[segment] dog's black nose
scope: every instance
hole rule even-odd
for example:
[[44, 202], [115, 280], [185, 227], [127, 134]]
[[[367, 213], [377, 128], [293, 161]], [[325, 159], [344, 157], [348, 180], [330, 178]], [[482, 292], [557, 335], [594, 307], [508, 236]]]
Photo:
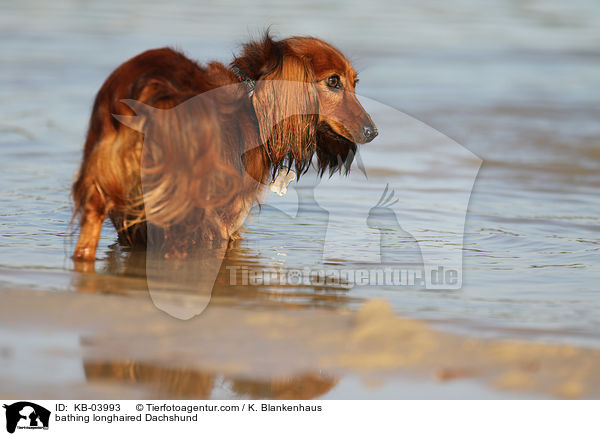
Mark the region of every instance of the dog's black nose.
[[378, 132], [375, 126], [371, 125], [368, 125], [363, 127], [363, 134], [366, 140], [366, 142], [369, 142], [373, 140], [378, 134]]

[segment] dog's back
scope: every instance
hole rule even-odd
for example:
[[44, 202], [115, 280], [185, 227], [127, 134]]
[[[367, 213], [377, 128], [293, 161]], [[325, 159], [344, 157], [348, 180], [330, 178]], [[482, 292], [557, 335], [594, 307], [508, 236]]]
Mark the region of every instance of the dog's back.
[[112, 73], [98, 92], [93, 109], [81, 168], [73, 187], [76, 214], [81, 214], [81, 234], [74, 255], [74, 259], [93, 260], [95, 256], [94, 240], [106, 216], [110, 217], [118, 231], [121, 242], [133, 245], [147, 242], [147, 226], [153, 226], [155, 235], [161, 236], [164, 229], [187, 234], [181, 243], [194, 239], [227, 239], [239, 224], [236, 216], [243, 205], [226, 206], [240, 189], [243, 170], [241, 162], [242, 150], [227, 145], [239, 143], [237, 138], [224, 145], [223, 138], [227, 135], [240, 136], [239, 123], [230, 126], [219, 116], [224, 105], [239, 105], [238, 90], [220, 86], [231, 82], [230, 73], [223, 65], [214, 63], [204, 68], [174, 50], [163, 48], [142, 53], [123, 64]]

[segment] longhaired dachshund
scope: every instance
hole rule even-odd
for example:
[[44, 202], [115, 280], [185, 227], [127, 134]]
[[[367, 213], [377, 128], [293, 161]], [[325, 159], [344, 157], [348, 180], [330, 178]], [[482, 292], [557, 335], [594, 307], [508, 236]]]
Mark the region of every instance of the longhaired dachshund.
[[124, 63], [111, 74], [98, 92], [94, 103], [80, 170], [73, 186], [74, 216], [80, 218], [80, 232], [73, 258], [78, 261], [93, 261], [104, 220], [108, 215], [116, 228], [121, 242], [133, 246], [152, 243], [161, 248], [165, 257], [182, 256], [195, 245], [205, 242], [226, 241], [235, 236], [251, 207], [258, 201], [266, 183], [278, 172], [294, 167], [299, 176], [309, 168], [315, 155], [315, 166], [320, 176], [326, 171], [347, 170], [359, 144], [370, 142], [377, 134], [377, 129], [355, 96], [357, 76], [349, 61], [331, 45], [313, 37], [293, 37], [277, 41], [266, 34], [262, 40], [247, 43], [229, 66], [214, 62], [204, 66], [169, 48], [146, 51]]

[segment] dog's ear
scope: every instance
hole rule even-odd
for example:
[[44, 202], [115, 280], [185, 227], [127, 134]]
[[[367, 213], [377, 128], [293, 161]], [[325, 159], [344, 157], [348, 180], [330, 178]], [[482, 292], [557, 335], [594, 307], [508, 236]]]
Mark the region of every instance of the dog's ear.
[[270, 72], [257, 81], [252, 99], [259, 126], [261, 143], [265, 145], [275, 169], [287, 158], [293, 158], [297, 169], [299, 173], [309, 165], [316, 146], [316, 129], [318, 121], [318, 100], [313, 69], [309, 61], [293, 55], [284, 55], [276, 67]]

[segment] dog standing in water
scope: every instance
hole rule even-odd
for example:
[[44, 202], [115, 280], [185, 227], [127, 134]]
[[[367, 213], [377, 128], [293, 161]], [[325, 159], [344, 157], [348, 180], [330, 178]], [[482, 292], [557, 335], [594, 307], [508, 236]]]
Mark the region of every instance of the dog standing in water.
[[[95, 99], [81, 167], [72, 191], [81, 227], [73, 258], [78, 261], [94, 261], [103, 221], [110, 216], [122, 243], [134, 246], [146, 244], [149, 237], [158, 238], [165, 256], [185, 256], [186, 251], [203, 241], [223, 241], [233, 237], [272, 175], [293, 167], [299, 176], [308, 169], [315, 154], [319, 175], [349, 166], [358, 144], [369, 142], [377, 135], [377, 129], [354, 95], [358, 77], [349, 61], [334, 47], [316, 38], [294, 37], [276, 41], [267, 34], [262, 40], [245, 44], [240, 55], [228, 66], [215, 62], [202, 66], [169, 47], [147, 51], [122, 64], [106, 80]], [[127, 119], [135, 119], [139, 129], [132, 128]]]

